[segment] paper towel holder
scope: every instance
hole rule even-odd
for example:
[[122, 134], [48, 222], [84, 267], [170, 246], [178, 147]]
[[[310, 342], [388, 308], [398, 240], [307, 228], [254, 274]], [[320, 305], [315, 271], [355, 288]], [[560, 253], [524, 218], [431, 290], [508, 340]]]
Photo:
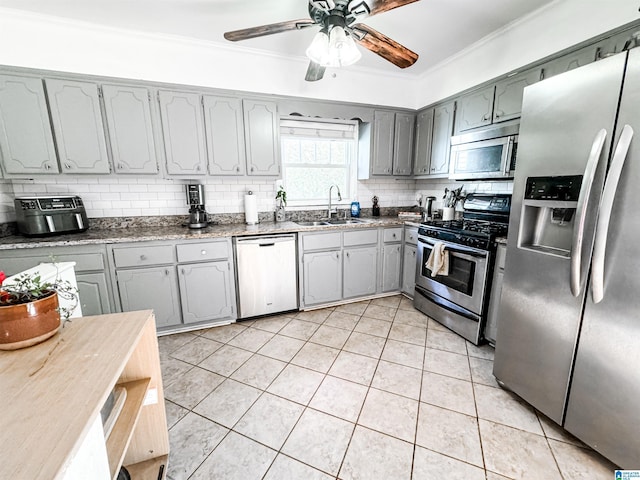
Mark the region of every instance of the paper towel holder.
[[255, 225], [259, 223], [256, 196], [254, 196], [252, 191], [248, 191], [244, 198], [245, 208], [245, 220], [246, 224], [251, 225]]

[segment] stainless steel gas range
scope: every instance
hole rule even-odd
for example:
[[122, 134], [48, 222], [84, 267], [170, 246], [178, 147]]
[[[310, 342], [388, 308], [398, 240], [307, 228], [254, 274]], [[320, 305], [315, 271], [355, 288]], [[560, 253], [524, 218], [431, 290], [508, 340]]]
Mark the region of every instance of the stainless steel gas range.
[[[482, 342], [495, 257], [496, 245], [495, 239], [507, 233], [511, 200], [511, 196], [506, 194], [469, 194], [464, 204], [463, 220], [446, 221], [436, 220], [422, 223], [418, 231], [418, 242], [416, 280], [416, 292], [414, 298], [414, 307], [476, 345]], [[427, 261], [434, 248], [439, 247], [438, 242], [442, 243], [448, 259], [448, 270], [435, 275], [427, 266]]]

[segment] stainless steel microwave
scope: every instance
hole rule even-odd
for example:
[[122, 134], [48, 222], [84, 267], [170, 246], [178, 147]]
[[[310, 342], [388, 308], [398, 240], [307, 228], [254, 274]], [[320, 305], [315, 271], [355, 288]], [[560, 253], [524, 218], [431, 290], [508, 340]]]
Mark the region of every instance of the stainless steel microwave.
[[459, 180], [500, 179], [513, 178], [515, 169], [518, 137], [519, 123], [509, 123], [491, 128], [452, 137], [451, 142], [452, 146], [451, 150], [449, 178]]

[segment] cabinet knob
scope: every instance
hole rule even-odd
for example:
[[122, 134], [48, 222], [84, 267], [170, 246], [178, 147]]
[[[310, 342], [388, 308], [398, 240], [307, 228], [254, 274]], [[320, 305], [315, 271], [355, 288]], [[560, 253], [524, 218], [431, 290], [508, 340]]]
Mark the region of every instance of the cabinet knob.
[[185, 269], [183, 268], [182, 267], [181, 272], [184, 276], [186, 273]]
[[336, 253], [336, 258], [339, 259], [340, 255], [339, 253]]
[[51, 169], [51, 165], [47, 163], [46, 165], [45, 163], [45, 168], [46, 170], [50, 170]]
[[346, 257], [349, 258], [350, 256], [349, 252], [346, 252]]
[[255, 168], [252, 166], [250, 170], [252, 172], [254, 172]]
[[240, 166], [236, 167], [236, 172], [240, 172], [240, 167], [238, 167]]
[[200, 165], [197, 165], [196, 167], [196, 171], [200, 171], [201, 169]]
[[414, 250], [412, 253], [413, 258], [414, 257], [416, 256], [416, 252]]
[[66, 163], [64, 164], [66, 165], [64, 165], [66, 169], [70, 169], [72, 168], [70, 164]]
[[143, 254], [141, 255], [140, 256], [140, 260], [144, 261], [147, 260], [147, 256]]
[[202, 251], [201, 249], [201, 255], [206, 255], [207, 253], [207, 251], [203, 249]]
[[170, 273], [168, 269], [165, 269], [165, 274], [167, 277]]
[[394, 232], [392, 235], [393, 238], [396, 238], [397, 236]]
[[119, 163], [117, 168], [121, 170], [125, 167], [124, 166], [122, 163]]

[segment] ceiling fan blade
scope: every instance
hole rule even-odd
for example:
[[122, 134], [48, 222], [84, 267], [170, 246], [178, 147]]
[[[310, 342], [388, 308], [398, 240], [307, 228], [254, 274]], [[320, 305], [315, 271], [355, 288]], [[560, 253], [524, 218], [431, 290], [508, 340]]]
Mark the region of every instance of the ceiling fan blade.
[[383, 58], [401, 68], [406, 68], [414, 64], [418, 58], [418, 54], [410, 50], [392, 39], [364, 24], [360, 23], [351, 26], [351, 33], [355, 41], [364, 47]]
[[326, 67], [312, 61], [309, 64], [306, 74], [305, 80], [310, 82], [315, 81], [322, 79], [326, 69]]
[[302, 29], [316, 25], [314, 21], [310, 19], [301, 19], [299, 20], [293, 20], [271, 24], [248, 28], [224, 33], [224, 38], [230, 41], [236, 41], [249, 39], [274, 34], [289, 31]]
[[371, 16], [416, 2], [421, 0], [367, 0], [369, 1], [361, 0], [354, 0], [348, 5], [348, 10], [350, 14], [359, 18], [363, 16]]

